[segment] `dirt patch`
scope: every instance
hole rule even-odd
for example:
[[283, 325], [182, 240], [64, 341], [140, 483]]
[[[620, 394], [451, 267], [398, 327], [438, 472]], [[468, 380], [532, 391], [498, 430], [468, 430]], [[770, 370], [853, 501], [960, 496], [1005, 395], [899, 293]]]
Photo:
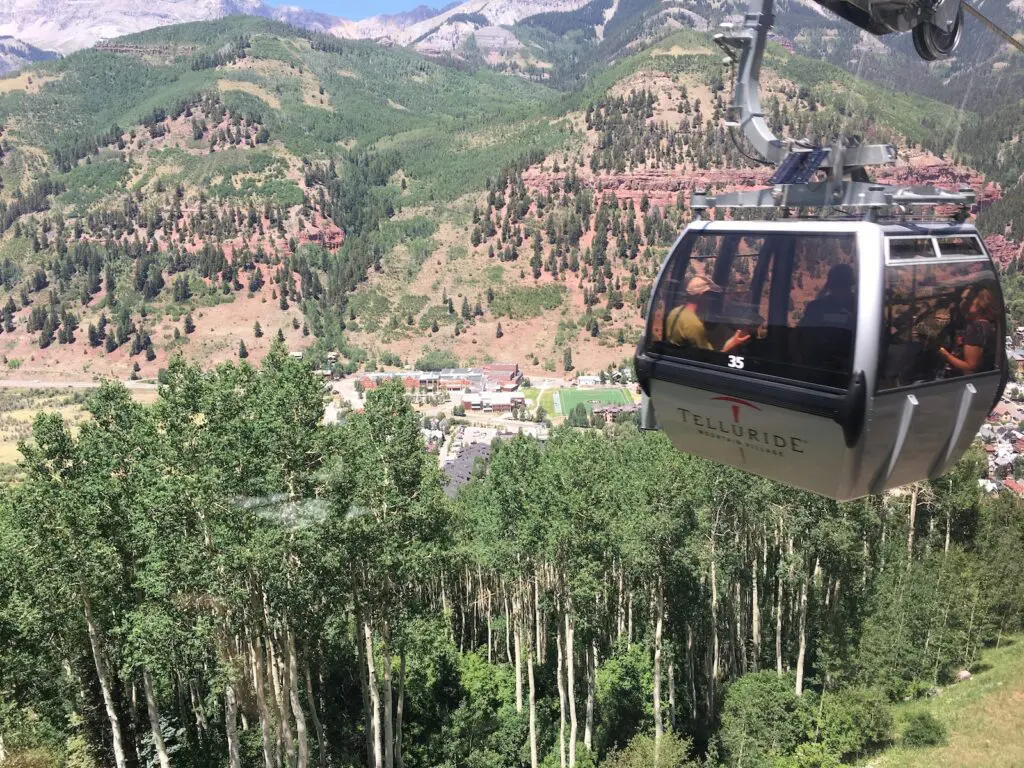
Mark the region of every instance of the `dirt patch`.
[[250, 82], [221, 79], [216, 84], [221, 91], [241, 91], [257, 97], [266, 102], [272, 108], [276, 109], [280, 108], [280, 100], [274, 95], [270, 93], [260, 86]]
[[16, 76], [0, 79], [0, 94], [21, 91], [32, 94], [39, 92], [46, 83], [58, 81], [63, 77], [63, 74], [57, 75], [41, 75], [37, 73], [24, 72]]
[[652, 51], [652, 56], [673, 57], [692, 55], [705, 55], [711, 53], [710, 49], [699, 47], [684, 48], [678, 45], [676, 45], [669, 49], [656, 49]]

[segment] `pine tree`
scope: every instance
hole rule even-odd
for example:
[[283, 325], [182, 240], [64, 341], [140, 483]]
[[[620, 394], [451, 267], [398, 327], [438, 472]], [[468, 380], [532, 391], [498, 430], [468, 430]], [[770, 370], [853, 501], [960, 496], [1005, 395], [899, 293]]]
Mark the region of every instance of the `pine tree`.
[[502, 338], [504, 334], [500, 321], [497, 325], [496, 332], [496, 338]]
[[277, 339], [280, 343], [285, 341], [285, 337], [283, 331], [280, 327], [277, 333]]
[[244, 359], [248, 357], [248, 351], [244, 343], [244, 341], [240, 341], [238, 351], [238, 356], [240, 359]]
[[566, 373], [573, 370], [573, 364], [571, 348], [565, 348], [563, 355], [563, 367]]
[[260, 321], [256, 321], [254, 325], [254, 336], [257, 338], [261, 338], [263, 335], [263, 331], [259, 322]]
[[183, 328], [186, 334], [190, 334], [194, 332], [196, 328], [191, 313], [187, 313], [184, 320]]

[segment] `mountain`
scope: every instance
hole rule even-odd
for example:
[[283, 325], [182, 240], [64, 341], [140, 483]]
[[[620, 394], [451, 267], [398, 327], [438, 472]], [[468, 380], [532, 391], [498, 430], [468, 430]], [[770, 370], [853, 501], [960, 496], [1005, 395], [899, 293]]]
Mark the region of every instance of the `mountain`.
[[[684, 222], [683, 192], [696, 184], [725, 189], [765, 182], [767, 171], [751, 166], [725, 130], [720, 55], [706, 32], [660, 29], [667, 9], [623, 1], [598, 35], [587, 7], [526, 17], [509, 29], [561, 76], [549, 79], [502, 74], [478, 59], [430, 58], [401, 46], [388, 47], [246, 15], [156, 28], [35, 66], [0, 92], [0, 352], [22, 375], [107, 374], [153, 378], [175, 351], [207, 365], [235, 357], [241, 341], [257, 359], [280, 332], [292, 349], [310, 348], [316, 360], [337, 349], [345, 370], [423, 360], [432, 365], [515, 359], [529, 372], [559, 371], [567, 349], [579, 370], [596, 370], [629, 357], [658, 265]], [[775, 48], [765, 62], [765, 109], [777, 130], [824, 140], [841, 131], [898, 144], [905, 158], [893, 179], [984, 186], [986, 179], [1015, 175], [1024, 164], [1024, 147], [985, 113], [874, 85], [829, 64]], [[1006, 208], [995, 186], [986, 193], [994, 227], [1019, 243], [1024, 226], [1017, 195]], [[559, 43], [559, 29], [574, 23], [577, 31]]]
[[58, 54], [52, 51], [42, 50], [10, 36], [0, 36], [0, 75], [4, 75], [17, 70], [31, 63], [57, 58]]

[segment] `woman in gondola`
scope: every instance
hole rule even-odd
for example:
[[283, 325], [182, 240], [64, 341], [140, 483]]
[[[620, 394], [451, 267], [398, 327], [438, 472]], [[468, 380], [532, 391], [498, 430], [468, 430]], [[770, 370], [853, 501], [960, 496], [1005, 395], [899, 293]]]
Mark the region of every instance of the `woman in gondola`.
[[996, 366], [996, 346], [998, 342], [996, 323], [996, 300], [990, 289], [982, 288], [974, 297], [967, 315], [968, 324], [963, 337], [962, 358], [944, 347], [939, 347], [939, 352], [952, 370], [953, 375], [966, 375], [994, 370]]

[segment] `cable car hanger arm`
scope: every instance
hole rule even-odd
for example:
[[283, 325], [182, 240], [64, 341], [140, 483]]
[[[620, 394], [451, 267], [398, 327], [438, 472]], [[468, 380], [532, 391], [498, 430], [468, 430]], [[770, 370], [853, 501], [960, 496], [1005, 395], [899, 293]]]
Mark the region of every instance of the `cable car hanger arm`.
[[713, 38], [738, 68], [734, 86], [733, 104], [726, 110], [727, 125], [740, 128], [753, 147], [769, 164], [780, 165], [793, 153], [825, 152], [815, 167], [833, 168], [833, 175], [840, 177], [846, 172], [853, 172], [867, 166], [892, 164], [896, 159], [896, 149], [891, 145], [838, 146], [827, 149], [812, 146], [809, 142], [797, 140], [779, 140], [765, 121], [761, 103], [759, 77], [768, 35], [774, 23], [773, 0], [750, 0], [743, 26], [738, 29], [729, 28], [729, 33], [718, 33]]

